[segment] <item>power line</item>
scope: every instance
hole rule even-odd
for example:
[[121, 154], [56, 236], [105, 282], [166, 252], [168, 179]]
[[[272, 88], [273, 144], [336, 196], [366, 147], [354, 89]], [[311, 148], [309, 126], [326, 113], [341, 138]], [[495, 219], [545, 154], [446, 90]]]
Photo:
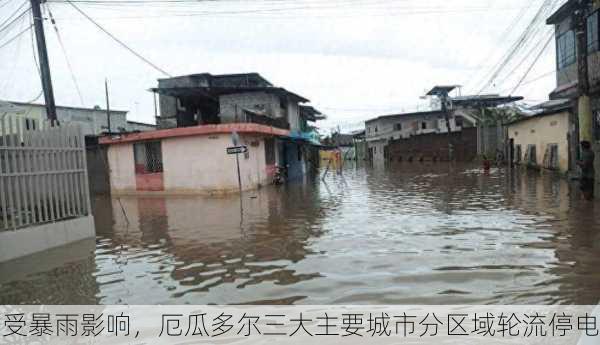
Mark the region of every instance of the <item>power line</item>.
[[0, 32], [6, 30], [13, 24], [18, 20], [24, 16], [29, 10], [31, 8], [28, 8], [19, 14], [16, 18], [11, 18], [16, 15], [27, 3], [27, 1], [23, 3], [10, 15], [1, 23], [0, 24]]
[[115, 41], [144, 62], [163, 74], [169, 77], [173, 76], [167, 72], [148, 60], [139, 53], [120, 40], [104, 28], [72, 2], [68, 0], [65, 0], [72, 6], [80, 13], [97, 27]]
[[552, 38], [555, 36], [551, 35], [546, 42], [543, 48], [536, 57], [532, 63], [529, 67], [526, 72], [512, 91], [511, 94], [513, 94], [520, 86], [523, 81], [527, 76], [533, 68], [537, 62], [549, 45], [552, 40]]
[[13, 42], [15, 40], [23, 34], [30, 30], [32, 30], [31, 29], [33, 25], [30, 25], [25, 29], [21, 31], [17, 34], [4, 43], [0, 45], [0, 49], [1, 49]]
[[494, 82], [494, 81], [504, 69], [522, 49], [526, 47], [531, 40], [540, 33], [540, 28], [536, 28], [540, 23], [544, 26], [543, 20], [556, 6], [560, 0], [545, 0], [519, 38], [502, 58], [498, 64], [493, 68], [491, 76], [479, 91], [478, 94], [481, 94], [488, 86]]

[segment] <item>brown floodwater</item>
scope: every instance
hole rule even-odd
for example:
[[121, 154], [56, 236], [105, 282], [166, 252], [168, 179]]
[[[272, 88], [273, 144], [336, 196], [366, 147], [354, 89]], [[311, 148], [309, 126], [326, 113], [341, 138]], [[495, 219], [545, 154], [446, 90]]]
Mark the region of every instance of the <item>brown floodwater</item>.
[[400, 165], [390, 169], [347, 167], [341, 177], [330, 173], [324, 181], [314, 180], [277, 187], [272, 186], [237, 197], [94, 197], [97, 238], [0, 265], [0, 304], [33, 303], [58, 304], [224, 304], [229, 303], [384, 304], [596, 304], [600, 299], [600, 211], [600, 203], [581, 201], [576, 185], [552, 174], [517, 170], [493, 169], [488, 175], [476, 167], [417, 163]]

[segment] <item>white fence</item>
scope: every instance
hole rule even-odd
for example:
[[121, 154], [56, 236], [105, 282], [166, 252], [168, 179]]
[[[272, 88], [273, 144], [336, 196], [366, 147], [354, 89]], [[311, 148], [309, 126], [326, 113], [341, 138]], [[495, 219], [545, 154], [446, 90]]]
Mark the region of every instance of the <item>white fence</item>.
[[21, 117], [0, 117], [1, 136], [0, 141], [0, 230], [13, 230], [56, 221], [86, 216], [90, 214], [90, 204], [85, 153], [85, 141], [79, 126], [71, 125], [51, 127], [48, 123], [41, 123]]

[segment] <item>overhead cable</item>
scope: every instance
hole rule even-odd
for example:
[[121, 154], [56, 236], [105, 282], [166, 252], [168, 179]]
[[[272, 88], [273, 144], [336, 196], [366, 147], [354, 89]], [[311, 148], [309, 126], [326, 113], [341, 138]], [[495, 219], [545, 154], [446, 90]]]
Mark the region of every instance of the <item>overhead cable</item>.
[[83, 11], [76, 5], [72, 1], [67, 0], [67, 2], [77, 10], [81, 14], [108, 36], [127, 50], [133, 54], [147, 64], [156, 70], [163, 74], [167, 76], [172, 77], [172, 75], [167, 72], [153, 63], [119, 39], [108, 31]]

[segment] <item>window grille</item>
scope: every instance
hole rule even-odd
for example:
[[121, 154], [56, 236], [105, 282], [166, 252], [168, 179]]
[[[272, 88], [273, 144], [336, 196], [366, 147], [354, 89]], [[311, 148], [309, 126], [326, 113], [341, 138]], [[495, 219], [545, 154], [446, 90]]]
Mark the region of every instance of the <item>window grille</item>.
[[137, 174], [142, 174], [163, 172], [163, 165], [161, 148], [161, 144], [158, 140], [153, 142], [148, 142], [138, 143], [134, 144], [134, 152], [135, 170]]

